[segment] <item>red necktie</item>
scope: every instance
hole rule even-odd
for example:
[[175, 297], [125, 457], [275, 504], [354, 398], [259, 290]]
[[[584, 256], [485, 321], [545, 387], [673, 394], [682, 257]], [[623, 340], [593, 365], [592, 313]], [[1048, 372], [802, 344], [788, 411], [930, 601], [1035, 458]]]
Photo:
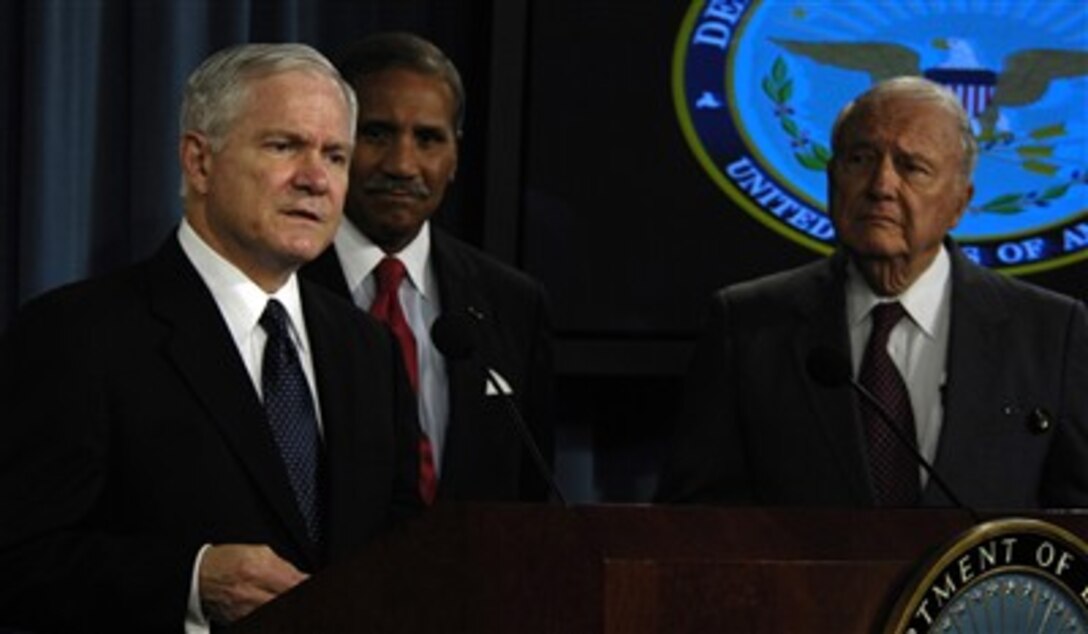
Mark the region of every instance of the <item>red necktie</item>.
[[[399, 260], [392, 257], [384, 257], [376, 269], [377, 294], [370, 308], [370, 314], [389, 328], [398, 342], [412, 387], [418, 394], [418, 363], [416, 351], [416, 341], [404, 314], [398, 295], [399, 286], [406, 275], [405, 265]], [[426, 504], [433, 503], [437, 486], [437, 478], [434, 461], [432, 444], [426, 432], [421, 430], [419, 444], [420, 463], [419, 484], [421, 497]]]
[[859, 372], [859, 380], [884, 406], [892, 421], [876, 420], [881, 414], [863, 399], [861, 408], [869, 452], [869, 463], [876, 492], [876, 501], [879, 506], [914, 506], [917, 502], [920, 488], [917, 463], [907, 448], [903, 447], [885, 423], [894, 424], [902, 431], [902, 435], [913, 442], [916, 437], [915, 425], [908, 391], [901, 376], [887, 351], [887, 342], [891, 330], [906, 313], [899, 302], [877, 304], [871, 311], [872, 329]]

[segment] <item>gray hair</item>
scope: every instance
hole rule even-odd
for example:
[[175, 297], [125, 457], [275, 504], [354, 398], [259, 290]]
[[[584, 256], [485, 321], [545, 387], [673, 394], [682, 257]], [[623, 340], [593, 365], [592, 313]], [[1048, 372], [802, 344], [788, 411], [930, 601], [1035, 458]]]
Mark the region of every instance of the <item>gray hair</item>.
[[963, 151], [963, 176], [969, 181], [977, 163], [978, 147], [971, 126], [970, 120], [959, 98], [952, 92], [943, 86], [928, 79], [918, 76], [902, 76], [879, 82], [843, 107], [836, 118], [832, 131], [832, 149], [834, 156], [839, 154], [842, 128], [851, 115], [861, 107], [893, 98], [901, 98], [934, 103], [938, 105], [954, 117], [960, 134]]
[[435, 45], [422, 37], [406, 32], [388, 32], [371, 35], [350, 45], [338, 58], [337, 65], [344, 78], [357, 88], [366, 76], [387, 70], [398, 68], [438, 77], [448, 85], [454, 97], [454, 115], [451, 123], [457, 136], [461, 137], [465, 114], [465, 94], [460, 74], [451, 60]]
[[182, 133], [193, 131], [201, 132], [208, 137], [213, 151], [218, 151], [247, 94], [251, 80], [292, 71], [315, 72], [334, 80], [340, 88], [349, 108], [351, 133], [353, 139], [358, 111], [358, 104], [352, 87], [344, 80], [330, 61], [318, 51], [307, 45], [295, 43], [257, 44], [238, 45], [221, 50], [210, 56], [189, 76], [185, 87], [180, 116], [180, 129]]

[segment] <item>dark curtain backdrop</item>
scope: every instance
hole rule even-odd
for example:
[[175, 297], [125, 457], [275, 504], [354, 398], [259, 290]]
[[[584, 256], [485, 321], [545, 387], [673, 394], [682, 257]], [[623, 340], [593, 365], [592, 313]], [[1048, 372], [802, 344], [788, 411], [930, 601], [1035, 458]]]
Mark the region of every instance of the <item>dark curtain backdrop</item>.
[[492, 3], [485, 0], [10, 0], [0, 8], [0, 67], [4, 73], [0, 97], [0, 211], [0, 330], [23, 302], [49, 288], [113, 269], [146, 256], [159, 245], [180, 218], [177, 120], [183, 82], [188, 73], [212, 51], [235, 43], [263, 41], [301, 41], [331, 56], [354, 39], [376, 30], [410, 30], [436, 41], [459, 65], [467, 85], [469, 107], [459, 180], [441, 220], [469, 239], [479, 238], [482, 221], [478, 203], [483, 187], [481, 151], [484, 130]]

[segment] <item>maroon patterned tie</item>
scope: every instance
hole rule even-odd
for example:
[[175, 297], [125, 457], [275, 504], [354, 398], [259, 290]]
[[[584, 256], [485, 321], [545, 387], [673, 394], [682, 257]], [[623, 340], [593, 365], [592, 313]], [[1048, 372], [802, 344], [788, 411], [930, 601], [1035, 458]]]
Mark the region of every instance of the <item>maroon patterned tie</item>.
[[896, 438], [886, 423], [894, 424], [911, 443], [916, 442], [915, 424], [908, 392], [902, 378], [887, 351], [888, 338], [892, 329], [906, 313], [899, 302], [877, 304], [871, 311], [872, 329], [860, 368], [859, 381], [884, 405], [891, 421], [877, 420], [881, 415], [874, 406], [862, 399], [861, 410], [868, 447], [869, 465], [876, 493], [877, 506], [903, 507], [916, 505], [919, 495], [919, 482], [918, 465], [908, 449]]
[[[398, 295], [398, 290], [406, 274], [405, 266], [399, 259], [385, 256], [376, 269], [377, 294], [370, 308], [370, 314], [388, 326], [398, 342], [412, 387], [418, 394], [418, 363], [416, 351], [416, 341], [404, 314]], [[437, 487], [437, 476], [435, 468], [432, 444], [426, 432], [421, 430], [419, 442], [420, 465], [419, 482], [420, 494], [424, 502], [429, 505], [433, 503]]]

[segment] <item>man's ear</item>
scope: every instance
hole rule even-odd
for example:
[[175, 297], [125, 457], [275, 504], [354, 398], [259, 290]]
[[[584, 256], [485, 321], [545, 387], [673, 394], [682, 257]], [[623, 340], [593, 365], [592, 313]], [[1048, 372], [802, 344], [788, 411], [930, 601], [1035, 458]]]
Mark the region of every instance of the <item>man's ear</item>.
[[195, 191], [202, 194], [206, 193], [213, 155], [210, 142], [205, 136], [197, 132], [190, 131], [183, 134], [179, 146], [179, 158], [182, 169], [189, 187]]
[[827, 198], [826, 201], [827, 208], [829, 212], [835, 196], [835, 180], [834, 176], [835, 160], [833, 156], [825, 167], [825, 178]]
[[949, 227], [949, 230], [954, 229], [959, 223], [973, 198], [974, 192], [974, 187], [973, 182], [968, 182], [963, 189], [963, 198], [959, 205], [959, 210], [953, 219]]

